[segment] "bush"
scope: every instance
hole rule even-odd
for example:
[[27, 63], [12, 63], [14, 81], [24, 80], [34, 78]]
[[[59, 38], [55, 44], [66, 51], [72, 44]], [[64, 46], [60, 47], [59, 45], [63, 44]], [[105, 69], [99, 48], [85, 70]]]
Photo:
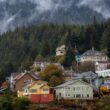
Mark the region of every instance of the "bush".
[[13, 102], [12, 102], [14, 110], [27, 110], [29, 106], [30, 102], [27, 98], [23, 97], [19, 97], [21, 98], [13, 98]]
[[13, 110], [11, 102], [11, 97], [10, 99], [7, 97], [0, 97], [0, 110]]
[[61, 108], [57, 107], [49, 107], [45, 110], [61, 110]]
[[34, 104], [30, 104], [29, 107], [29, 109], [27, 110], [38, 110], [39, 109], [38, 105]]
[[63, 102], [62, 100], [62, 105], [64, 105], [66, 107], [75, 107], [76, 106], [74, 102], [73, 101], [65, 100]]

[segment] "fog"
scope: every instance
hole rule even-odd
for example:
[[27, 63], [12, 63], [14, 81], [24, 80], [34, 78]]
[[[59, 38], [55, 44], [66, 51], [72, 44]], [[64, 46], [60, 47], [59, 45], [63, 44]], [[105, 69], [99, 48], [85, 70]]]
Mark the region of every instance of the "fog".
[[[4, 14], [3, 15], [1, 20], [0, 18], [0, 23], [1, 29], [0, 27], [0, 32], [3, 33], [10, 29], [12, 29], [12, 30], [16, 27], [13, 23], [15, 19], [21, 16], [21, 10], [22, 10], [24, 9], [19, 9], [14, 13], [9, 12], [5, 5], [6, 3], [13, 7], [14, 5], [21, 4], [27, 4], [28, 1], [30, 4], [34, 4], [35, 6], [35, 8], [31, 10], [32, 9], [30, 9], [32, 13], [30, 13], [29, 17], [26, 19], [24, 19], [31, 23], [32, 20], [37, 19], [37, 18], [39, 15], [48, 11], [50, 11], [50, 14], [54, 14], [55, 11], [59, 8], [61, 8], [65, 10], [66, 9], [73, 5], [74, 6], [81, 7], [83, 6], [88, 7], [93, 10], [99, 13], [106, 19], [110, 17], [110, 3], [109, 5], [104, 1], [108, 1], [106, 0], [0, 0], [0, 5], [4, 7], [3, 12]], [[17, 25], [19, 25], [22, 20], [22, 18], [20, 22], [20, 19]], [[2, 12], [2, 11], [0, 11], [1, 14]], [[28, 10], [27, 10], [25, 11], [30, 11]], [[60, 12], [59, 13], [60, 15]]]

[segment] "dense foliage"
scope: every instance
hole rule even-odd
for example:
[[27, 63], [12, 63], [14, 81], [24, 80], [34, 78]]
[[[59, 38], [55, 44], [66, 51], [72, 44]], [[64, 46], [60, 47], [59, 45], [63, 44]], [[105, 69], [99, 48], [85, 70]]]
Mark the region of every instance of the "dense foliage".
[[25, 27], [21, 28], [17, 28], [14, 32], [8, 32], [0, 36], [0, 78], [3, 79], [12, 72], [18, 71], [19, 70], [20, 71], [24, 69], [29, 69], [29, 67], [35, 59], [43, 58], [49, 58], [55, 56], [55, 51], [56, 47], [62, 44], [66, 44], [67, 49], [66, 49], [68, 53], [67, 54], [65, 57], [66, 61], [65, 62], [65, 66], [69, 66], [72, 64], [72, 60], [74, 59], [75, 52], [71, 50], [75, 50], [74, 49], [76, 45], [80, 53], [81, 53], [88, 49], [91, 49], [92, 45], [93, 47], [94, 45], [95, 49], [101, 50], [105, 52], [110, 56], [110, 31], [110, 21], [104, 23], [98, 24], [96, 20], [94, 20], [94, 23], [90, 25], [85, 26], [67, 25], [63, 25], [51, 24], [36, 26], [31, 26], [27, 28]]
[[62, 68], [61, 68], [57, 66], [52, 64], [53, 65], [48, 65], [43, 71], [39, 73], [39, 75], [43, 80], [48, 81], [50, 86], [53, 87], [57, 86], [62, 83], [64, 82], [64, 77]]
[[109, 110], [110, 108], [110, 96], [103, 96], [101, 99], [96, 102], [94, 106], [92, 106], [92, 110]]
[[30, 102], [27, 98], [23, 97], [20, 98], [8, 96], [3, 96], [1, 97], [0, 98], [0, 110], [27, 110], [27, 109], [29, 106]]

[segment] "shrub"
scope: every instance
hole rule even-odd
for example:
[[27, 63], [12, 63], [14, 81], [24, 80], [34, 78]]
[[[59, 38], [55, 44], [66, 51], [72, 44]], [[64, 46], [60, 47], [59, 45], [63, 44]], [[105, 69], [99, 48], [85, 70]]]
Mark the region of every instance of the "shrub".
[[27, 98], [23, 97], [19, 97], [21, 98], [13, 98], [13, 102], [12, 102], [14, 110], [27, 110], [29, 106], [30, 102]]

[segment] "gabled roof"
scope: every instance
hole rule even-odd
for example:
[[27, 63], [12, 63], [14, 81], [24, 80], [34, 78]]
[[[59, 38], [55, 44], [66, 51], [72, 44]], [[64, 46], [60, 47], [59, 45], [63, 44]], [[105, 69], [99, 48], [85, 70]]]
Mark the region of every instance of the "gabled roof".
[[57, 90], [57, 88], [61, 88], [66, 87], [79, 81], [80, 82], [90, 86], [93, 87], [92, 85], [84, 81], [80, 80], [72, 80], [70, 81], [69, 81], [60, 85], [55, 87]]
[[[95, 73], [91, 71], [87, 71], [89, 72], [76, 73], [75, 72], [73, 76], [72, 74], [72, 78], [75, 80], [86, 78], [87, 79], [94, 79], [98, 77], [99, 76]], [[71, 75], [70, 74], [70, 76], [71, 76]]]
[[[32, 83], [30, 83], [24, 86], [22, 89], [26, 89], [29, 88], [27, 89], [34, 87], [36, 84], [38, 88], [42, 88], [44, 86], [48, 86], [46, 81], [38, 80], [40, 81], [36, 81]], [[38, 83], [40, 82], [42, 82], [39, 86]]]
[[66, 46], [64, 45], [62, 45], [58, 47], [57, 46], [56, 51], [65, 50]]
[[21, 79], [21, 78], [27, 74], [28, 74], [33, 78], [37, 80], [40, 80], [41, 79], [37, 74], [32, 72], [27, 71], [23, 73], [22, 73], [17, 76], [16, 76], [15, 80], [17, 81]]
[[82, 54], [81, 56], [106, 56], [105, 53], [92, 49], [93, 50], [89, 50]]
[[99, 76], [97, 74], [91, 71], [87, 71], [89, 72], [84, 72], [80, 74], [81, 78], [85, 77], [88, 78], [97, 78]]

